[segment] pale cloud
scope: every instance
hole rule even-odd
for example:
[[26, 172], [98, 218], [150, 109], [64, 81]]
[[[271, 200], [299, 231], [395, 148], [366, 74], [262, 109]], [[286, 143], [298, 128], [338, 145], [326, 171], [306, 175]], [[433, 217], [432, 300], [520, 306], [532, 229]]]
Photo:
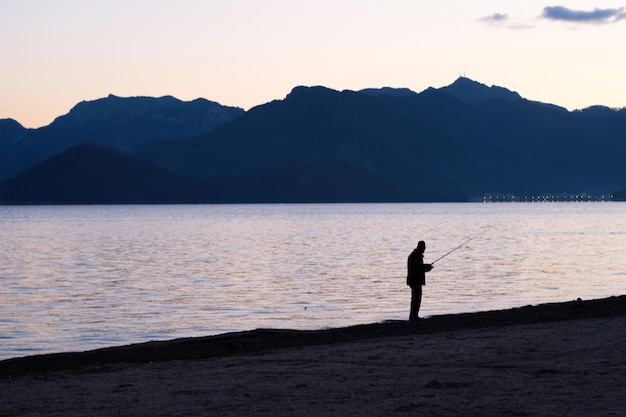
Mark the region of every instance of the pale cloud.
[[626, 12], [624, 12], [624, 8], [610, 9], [602, 9], [596, 8], [591, 11], [586, 11], [574, 10], [561, 6], [550, 6], [544, 8], [542, 16], [547, 19], [558, 21], [562, 21], [580, 23], [613, 23], [626, 18]]
[[481, 22], [488, 23], [502, 23], [507, 21], [508, 19], [508, 15], [506, 14], [499, 13], [495, 13], [494, 14], [487, 16], [484, 17], [478, 20]]
[[533, 27], [533, 26], [529, 24], [511, 21], [508, 14], [502, 13], [494, 13], [490, 15], [477, 20], [481, 23], [485, 23], [491, 25], [509, 28], [510, 29], [529, 29]]

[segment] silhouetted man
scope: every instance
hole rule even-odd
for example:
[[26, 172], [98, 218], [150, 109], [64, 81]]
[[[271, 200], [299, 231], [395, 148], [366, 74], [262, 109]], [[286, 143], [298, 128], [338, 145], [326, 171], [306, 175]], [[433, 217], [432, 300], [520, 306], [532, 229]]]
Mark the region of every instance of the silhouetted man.
[[422, 286], [425, 285], [425, 273], [430, 271], [434, 267], [430, 264], [423, 264], [423, 256], [426, 246], [424, 241], [419, 241], [416, 247], [409, 256], [407, 264], [408, 264], [407, 285], [411, 286], [411, 307], [409, 320], [414, 321], [418, 320], [418, 315], [421, 303], [422, 295]]

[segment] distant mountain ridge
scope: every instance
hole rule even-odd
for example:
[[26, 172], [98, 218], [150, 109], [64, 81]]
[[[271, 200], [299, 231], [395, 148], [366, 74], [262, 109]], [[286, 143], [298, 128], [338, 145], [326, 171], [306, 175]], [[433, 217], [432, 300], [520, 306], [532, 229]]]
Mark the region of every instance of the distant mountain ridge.
[[91, 101], [83, 101], [72, 108], [68, 114], [56, 118], [50, 125], [36, 129], [19, 129], [10, 119], [0, 120], [0, 146], [10, 143], [0, 157], [0, 180], [16, 174], [32, 165], [78, 144], [86, 143], [107, 146], [126, 152], [130, 152], [141, 143], [152, 140], [176, 140], [206, 134], [216, 127], [237, 117], [244, 113], [243, 109], [223, 106], [217, 103], [202, 99], [187, 102], [168, 96], [159, 98], [145, 97], [133, 97], [125, 98], [109, 95], [108, 97]]
[[371, 88], [359, 90], [360, 93], [366, 94], [374, 96], [388, 96], [401, 97], [412, 96], [417, 95], [417, 93], [407, 88], [401, 88], [383, 87], [381, 88]]
[[0, 119], [0, 155], [10, 152], [16, 147], [21, 139], [28, 134], [29, 130], [21, 125], [20, 123], [12, 119]]
[[490, 100], [501, 99], [517, 101], [518, 100], [522, 100], [522, 98], [517, 92], [513, 92], [505, 88], [497, 86], [493, 86], [489, 87], [483, 84], [464, 77], [459, 77], [454, 83], [448, 86], [440, 88], [439, 91], [444, 92], [460, 100], [474, 104], [478, 104]]
[[[77, 104], [68, 114], [59, 117], [49, 126], [64, 132], [80, 132], [91, 137], [103, 137], [101, 140], [108, 145], [127, 152], [146, 140], [181, 139], [205, 134], [221, 124], [243, 114], [243, 109], [225, 107], [205, 99], [198, 99], [188, 102], [181, 101], [171, 96], [157, 98], [147, 97], [136, 97], [124, 98], [112, 95], [105, 98]], [[104, 137], [103, 129], [114, 137]]]
[[[174, 143], [149, 142], [138, 148], [137, 155], [176, 172], [191, 176], [210, 177], [217, 175], [240, 177], [259, 175], [312, 156], [327, 160], [335, 160], [360, 169], [384, 183], [393, 184], [398, 191], [398, 198], [413, 201], [462, 201], [479, 198], [486, 193], [549, 193], [610, 192], [626, 185], [626, 170], [622, 167], [626, 152], [626, 137], [622, 128], [626, 118], [626, 111], [614, 112], [592, 120], [581, 112], [569, 112], [559, 107], [529, 101], [506, 89], [490, 87], [461, 78], [449, 88], [429, 89], [419, 94], [366, 94], [350, 91], [337, 91], [321, 87], [297, 87], [284, 99], [251, 109], [233, 124], [224, 125], [205, 137]], [[290, 173], [306, 177], [306, 171]]]
[[12, 119], [0, 119], [0, 140], [5, 141], [10, 140], [14, 140], [27, 133], [28, 129], [24, 127], [18, 122]]
[[[164, 194], [177, 202], [346, 202], [389, 201], [469, 201], [481, 199], [483, 194], [607, 193], [626, 188], [626, 109], [616, 110], [599, 106], [574, 112], [549, 104], [530, 101], [503, 87], [488, 86], [460, 76], [452, 85], [419, 93], [406, 89], [388, 88], [338, 91], [323, 87], [295, 87], [283, 100], [275, 100], [244, 112], [237, 108], [205, 132], [196, 134], [207, 112], [204, 101], [189, 102], [184, 112], [173, 97], [128, 102], [113, 96], [98, 102], [79, 104], [70, 113], [55, 120], [54, 127], [37, 133], [54, 132], [58, 140], [66, 131], [96, 137], [97, 129], [90, 121], [96, 120], [109, 134], [98, 144], [120, 148], [120, 143], [137, 145], [131, 152], [135, 161], [140, 159], [167, 172], [174, 180], [163, 180]], [[0, 191], [18, 201], [21, 188], [42, 189], [46, 179], [58, 178], [59, 165], [49, 166], [34, 173], [30, 170], [0, 186]], [[112, 173], [129, 160], [118, 156], [106, 159]], [[168, 194], [168, 187], [185, 189], [187, 194]], [[202, 108], [195, 116], [188, 116], [193, 105]], [[7, 123], [18, 135], [25, 133], [13, 124]], [[105, 150], [89, 149], [91, 157]], [[27, 141], [33, 141], [33, 132], [27, 132]], [[142, 112], [142, 105], [152, 108], [151, 112]], [[156, 102], [165, 110], [154, 110]], [[27, 173], [29, 182], [21, 182]], [[120, 193], [125, 187], [118, 181]], [[37, 198], [30, 193], [29, 202]]]

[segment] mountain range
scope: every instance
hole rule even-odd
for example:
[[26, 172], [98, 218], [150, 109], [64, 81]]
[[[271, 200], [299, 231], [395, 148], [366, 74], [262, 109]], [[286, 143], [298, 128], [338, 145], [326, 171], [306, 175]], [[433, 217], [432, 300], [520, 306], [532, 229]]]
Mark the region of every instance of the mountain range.
[[219, 125], [244, 113], [244, 109], [228, 107], [203, 99], [185, 102], [169, 96], [159, 98], [145, 97], [124, 98], [111, 95], [105, 98], [82, 102], [73, 107], [68, 114], [56, 118], [50, 125], [37, 129], [26, 129], [13, 119], [0, 119], [0, 180], [16, 175], [33, 165], [79, 144], [94, 144], [108, 146], [129, 153], [143, 142], [154, 140], [177, 140], [206, 134]]
[[449, 86], [417, 92], [392, 88], [338, 91], [323, 87], [296, 87], [285, 97], [245, 111], [201, 99], [186, 103], [171, 97], [105, 98], [79, 104], [48, 126], [38, 129], [26, 129], [11, 119], [0, 120], [0, 199], [3, 203], [32, 204], [54, 203], [321, 202], [420, 201], [474, 201], [486, 194], [528, 195], [561, 194], [612, 194], [626, 188], [626, 110], [597, 106], [578, 111], [529, 100], [503, 87], [485, 85], [462, 76]]

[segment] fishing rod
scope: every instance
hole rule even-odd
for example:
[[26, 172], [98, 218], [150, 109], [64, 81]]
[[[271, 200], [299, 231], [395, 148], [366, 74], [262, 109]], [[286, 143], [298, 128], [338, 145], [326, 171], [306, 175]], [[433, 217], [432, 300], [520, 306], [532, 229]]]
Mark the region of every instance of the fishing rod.
[[483, 231], [464, 242], [460, 245], [451, 250], [442, 256], [438, 258], [434, 261], [430, 263], [431, 265], [447, 256], [458, 249], [462, 247], [479, 236], [485, 232], [485, 230], [483, 230]]

